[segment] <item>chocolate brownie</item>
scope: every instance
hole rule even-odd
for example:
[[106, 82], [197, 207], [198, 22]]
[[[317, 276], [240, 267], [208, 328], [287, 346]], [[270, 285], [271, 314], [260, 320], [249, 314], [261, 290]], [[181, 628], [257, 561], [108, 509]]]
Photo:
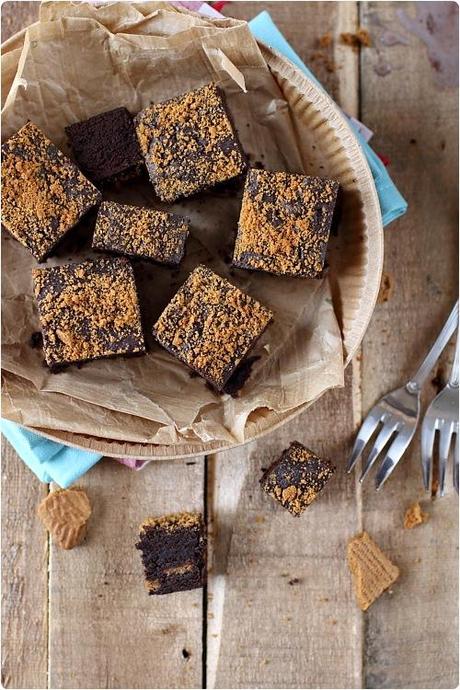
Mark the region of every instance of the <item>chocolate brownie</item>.
[[136, 544], [136, 548], [142, 552], [142, 560], [145, 572], [145, 582], [149, 595], [157, 595], [189, 590], [201, 587], [206, 583], [206, 530], [202, 516], [196, 513], [183, 512], [156, 518], [150, 518], [144, 521], [140, 528], [139, 540]]
[[302, 175], [251, 169], [247, 175], [240, 215], [232, 265], [242, 268], [263, 271], [284, 276], [316, 278], [322, 273], [333, 214], [339, 186], [336, 181]]
[[189, 231], [187, 220], [177, 215], [153, 209], [119, 204], [111, 201], [104, 201], [99, 208], [93, 239], [93, 248], [114, 253], [151, 259], [164, 264], [175, 265], [179, 264], [185, 254], [185, 244]]
[[171, 202], [181, 197], [185, 197], [241, 175], [246, 168], [246, 161], [225, 106], [222, 92], [213, 82], [202, 87], [162, 103], [151, 105], [139, 113], [135, 120], [137, 135], [151, 181], [158, 196], [164, 201]]
[[320, 458], [300, 443], [295, 440], [265, 472], [260, 482], [263, 489], [266, 493], [276, 500], [294, 516], [299, 516], [316, 498], [336, 469], [328, 460]]
[[205, 266], [200, 265], [190, 275], [184, 284], [168, 304], [153, 327], [154, 337], [162, 346], [208, 381], [216, 390], [221, 391], [239, 364], [248, 353], [266, 328], [273, 317], [272, 312], [257, 301]]
[[43, 346], [46, 362], [53, 371], [66, 365], [119, 355], [131, 355], [145, 353], [145, 347], [133, 271], [128, 259], [104, 257], [100, 259], [33, 270], [34, 294], [38, 305], [43, 337]]
[[2, 222], [6, 229], [40, 261], [44, 261], [69, 230], [74, 227], [87, 212], [101, 200], [100, 193], [83, 175], [78, 169], [43, 133], [34, 123], [28, 122], [2, 146]]
[[138, 143], [132, 117], [127, 109], [123, 107], [101, 113], [86, 120], [69, 125], [65, 129], [73, 154], [79, 166], [88, 178], [96, 183], [112, 181], [116, 179], [127, 179], [138, 175], [143, 169], [143, 159]]

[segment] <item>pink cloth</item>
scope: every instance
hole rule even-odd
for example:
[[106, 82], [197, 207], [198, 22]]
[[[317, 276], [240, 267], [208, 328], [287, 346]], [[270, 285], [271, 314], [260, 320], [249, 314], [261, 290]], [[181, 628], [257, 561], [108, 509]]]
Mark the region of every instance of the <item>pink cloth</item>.
[[118, 462], [130, 468], [130, 469], [139, 470], [143, 468], [148, 461], [134, 458], [115, 458]]

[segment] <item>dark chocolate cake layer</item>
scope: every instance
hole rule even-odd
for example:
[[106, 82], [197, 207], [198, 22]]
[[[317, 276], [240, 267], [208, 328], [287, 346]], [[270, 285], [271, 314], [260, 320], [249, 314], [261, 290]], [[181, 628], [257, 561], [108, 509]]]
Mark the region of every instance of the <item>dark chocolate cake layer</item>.
[[136, 547], [141, 551], [145, 574], [145, 583], [149, 593], [157, 595], [199, 588], [206, 582], [206, 529], [201, 514], [184, 512], [156, 518], [150, 518], [143, 522], [140, 529], [140, 535]]

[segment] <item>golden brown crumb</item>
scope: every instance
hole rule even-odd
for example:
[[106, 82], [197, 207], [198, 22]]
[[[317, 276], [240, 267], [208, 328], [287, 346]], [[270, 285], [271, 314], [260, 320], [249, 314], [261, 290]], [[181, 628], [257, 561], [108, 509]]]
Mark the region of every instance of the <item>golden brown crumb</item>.
[[28, 122], [2, 146], [2, 222], [12, 235], [22, 244], [27, 247], [38, 261], [43, 260], [66, 232], [72, 228], [90, 208], [98, 203], [101, 197], [100, 193], [82, 174], [72, 162], [63, 155], [35, 124]]
[[297, 174], [251, 169], [247, 176], [238, 226], [238, 232], [235, 244], [233, 262], [238, 267], [265, 271], [279, 275], [287, 275], [305, 277], [318, 277], [322, 271], [333, 211], [338, 190], [338, 182], [331, 180]]
[[392, 275], [388, 273], [383, 273], [382, 276], [381, 283], [377, 300], [378, 303], [386, 303], [391, 298], [393, 291], [394, 287]]
[[419, 502], [415, 502], [406, 510], [404, 518], [404, 528], [411, 529], [425, 522], [429, 519], [429, 514], [422, 512]]
[[318, 38], [318, 44], [320, 48], [324, 48], [329, 47], [332, 43], [332, 35], [329, 31]]
[[138, 139], [151, 179], [160, 198], [169, 202], [183, 196], [188, 196], [200, 190], [228, 180], [239, 175], [245, 170], [246, 164], [219, 90], [215, 84], [211, 83], [170, 100], [150, 106], [141, 112], [135, 120]]
[[371, 38], [369, 33], [367, 30], [360, 28], [356, 33], [345, 32], [340, 34], [340, 39], [342, 44], [352, 47], [354, 50], [358, 50], [361, 47], [370, 47], [372, 44]]
[[272, 317], [272, 312], [228, 281], [204, 266], [198, 266], [190, 275], [186, 282], [169, 303], [155, 324], [153, 331], [158, 342], [169, 351], [215, 386], [218, 390], [222, 390], [230, 375], [268, 325]]

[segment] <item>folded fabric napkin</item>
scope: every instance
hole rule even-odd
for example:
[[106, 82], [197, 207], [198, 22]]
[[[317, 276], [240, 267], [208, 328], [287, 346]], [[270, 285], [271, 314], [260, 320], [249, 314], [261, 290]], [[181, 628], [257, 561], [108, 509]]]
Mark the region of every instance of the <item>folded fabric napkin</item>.
[[[55, 481], [61, 488], [66, 488], [76, 481], [101, 459], [102, 455], [76, 449], [47, 439], [9, 421], [1, 420], [1, 430], [21, 458], [42, 482]], [[381, 207], [383, 226], [404, 214], [408, 205], [393, 183], [384, 165], [368, 144], [356, 125], [350, 117], [350, 122], [362, 147], [373, 175]], [[268, 12], [263, 11], [248, 23], [254, 36], [277, 50], [289, 59], [311, 79], [322, 88], [320, 83], [295, 52], [274, 23]], [[145, 465], [146, 461], [133, 458], [125, 458], [118, 461], [132, 469], [139, 470]], [[205, 13], [215, 16], [219, 14], [207, 6]], [[199, 11], [203, 11], [204, 4]]]
[[76, 481], [101, 459], [102, 455], [84, 451], [52, 441], [38, 434], [32, 432], [12, 422], [2, 419], [0, 427], [3, 435], [11, 444], [17, 453], [25, 463], [40, 480], [47, 483], [54, 481], [62, 488], [67, 488]]
[[[350, 123], [354, 130], [365, 155], [373, 176], [380, 204], [383, 225], [386, 226], [394, 220], [406, 213], [408, 207], [407, 203], [398, 190], [391, 179], [384, 165], [362, 136], [351, 118]], [[272, 47], [289, 59], [302, 71], [319, 86], [323, 88], [321, 84], [292, 48], [275, 24], [267, 11], [263, 11], [248, 23], [254, 36], [261, 41]]]

